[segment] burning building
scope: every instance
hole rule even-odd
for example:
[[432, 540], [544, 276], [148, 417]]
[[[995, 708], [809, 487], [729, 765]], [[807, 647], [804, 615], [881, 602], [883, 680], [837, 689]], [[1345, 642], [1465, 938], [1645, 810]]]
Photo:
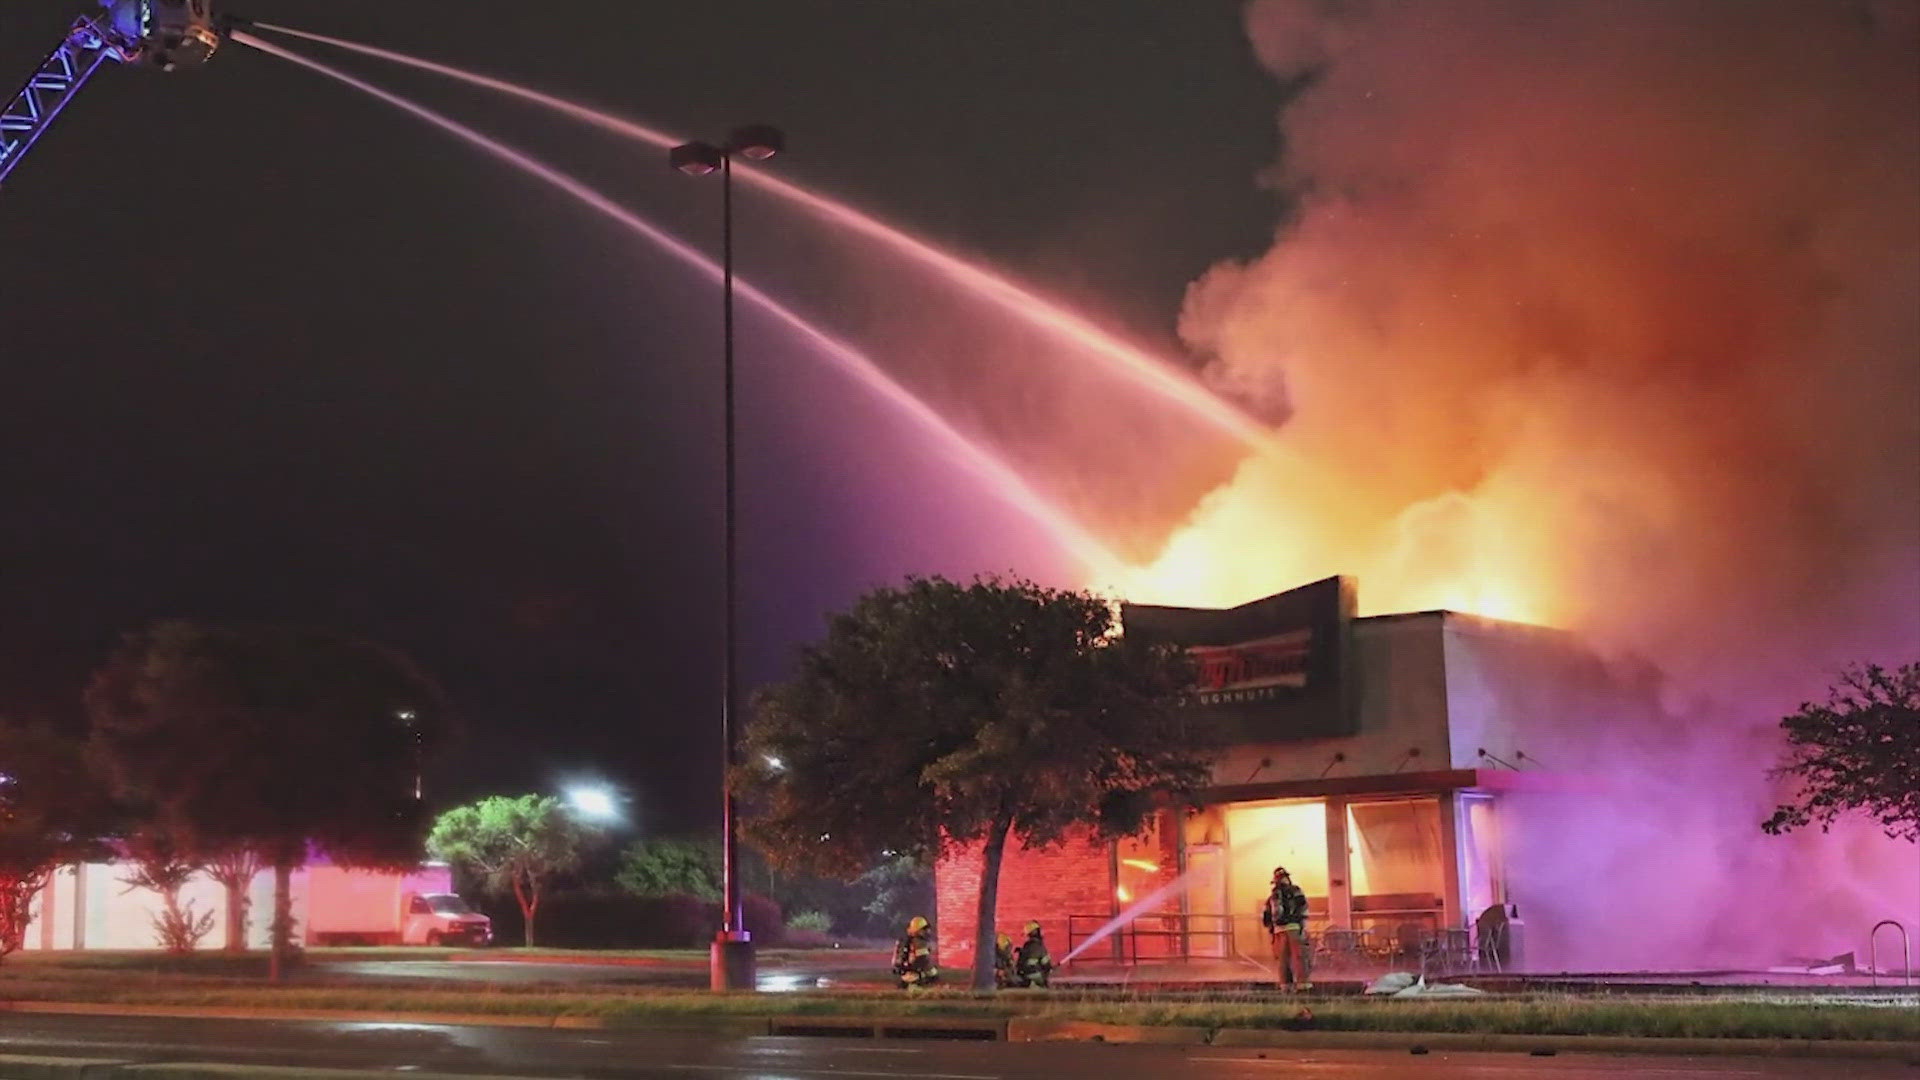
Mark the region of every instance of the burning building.
[[[1718, 864], [1684, 802], [1622, 777], [1619, 760], [1635, 754], [1638, 772], [1732, 800], [1736, 809], [1714, 821], [1742, 844], [1788, 843], [1759, 836], [1757, 813], [1680, 757], [1664, 758], [1646, 747], [1675, 721], [1661, 702], [1661, 678], [1652, 665], [1602, 659], [1567, 632], [1442, 610], [1357, 617], [1352, 579], [1332, 578], [1228, 609], [1125, 606], [1126, 632], [1177, 642], [1195, 656], [1200, 676], [1193, 707], [1217, 741], [1211, 784], [1192, 805], [1164, 808], [1143, 833], [1112, 844], [1073, 841], [1041, 850], [1008, 843], [997, 898], [1002, 927], [1038, 917], [1055, 946], [1096, 960], [1265, 959], [1269, 944], [1257, 918], [1274, 866], [1285, 865], [1310, 897], [1310, 929], [1365, 956], [1411, 961], [1422, 947], [1466, 949], [1477, 917], [1502, 904], [1521, 919], [1505, 963], [1544, 970], [1682, 967], [1703, 961], [1716, 931], [1736, 937], [1718, 955], [1781, 956], [1793, 945], [1742, 934], [1718, 909], [1735, 890], [1696, 894], [1672, 861], [1688, 852]], [[936, 866], [941, 959], [949, 965], [970, 964], [980, 860], [977, 849], [951, 853]], [[1592, 902], [1624, 893], [1648, 910], [1680, 905], [1686, 919], [1639, 918], [1631, 935], [1592, 935]]]

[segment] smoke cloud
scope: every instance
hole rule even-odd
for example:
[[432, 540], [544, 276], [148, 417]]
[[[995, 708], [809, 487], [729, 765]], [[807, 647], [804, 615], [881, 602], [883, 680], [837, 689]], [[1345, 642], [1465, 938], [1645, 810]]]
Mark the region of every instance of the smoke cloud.
[[[1858, 831], [1794, 842], [1761, 837], [1756, 826], [1773, 801], [1763, 773], [1779, 749], [1766, 727], [1844, 663], [1920, 656], [1920, 41], [1920, 3], [1807, 3], [1800, 0], [1609, 0], [1603, 3], [1257, 0], [1246, 16], [1255, 53], [1290, 92], [1279, 119], [1284, 151], [1268, 179], [1287, 211], [1273, 248], [1257, 260], [1219, 265], [1191, 287], [1180, 328], [1218, 388], [1286, 416], [1275, 453], [1245, 460], [1230, 480], [1201, 496], [1156, 557], [1115, 587], [1135, 600], [1228, 605], [1335, 572], [1357, 575], [1363, 612], [1450, 608], [1567, 627], [1609, 655], [1648, 657], [1667, 673], [1662, 722], [1612, 733], [1581, 765], [1609, 775], [1612, 793], [1530, 838], [1535, 851], [1577, 852], [1581, 866], [1531, 862], [1533, 896], [1565, 897], [1560, 925], [1654, 923], [1631, 960], [1653, 966], [1858, 945], [1871, 918], [1920, 914], [1920, 869], [1913, 850]], [[1620, 964], [1618, 949], [1585, 956], [1578, 935], [1554, 944], [1560, 963]], [[1622, 895], [1594, 893], [1596, 866]]]
[[1244, 461], [1232, 481], [1204, 496], [1155, 561], [1121, 587], [1132, 598], [1229, 603], [1330, 572], [1356, 573], [1367, 610], [1452, 607], [1576, 628], [1591, 640], [1704, 671], [1786, 650], [1802, 672], [1920, 644], [1920, 133], [1920, 4], [1627, 0], [1582, 5], [1484, 0], [1448, 4], [1260, 0], [1246, 16], [1256, 54], [1294, 93], [1281, 115], [1284, 153], [1269, 179], [1291, 211], [1272, 250], [1254, 262], [1222, 264], [1192, 286], [1180, 329], [1218, 387], [1287, 413], [1278, 454]]

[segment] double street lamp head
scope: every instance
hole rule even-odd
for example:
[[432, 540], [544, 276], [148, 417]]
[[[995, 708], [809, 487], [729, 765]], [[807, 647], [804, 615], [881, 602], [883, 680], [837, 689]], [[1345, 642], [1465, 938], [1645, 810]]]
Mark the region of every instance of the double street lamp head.
[[728, 157], [737, 155], [753, 161], [764, 161], [785, 151], [784, 134], [771, 125], [757, 124], [742, 126], [733, 130], [724, 148], [705, 142], [690, 142], [672, 148], [668, 156], [671, 167], [689, 175], [704, 175], [720, 170]]
[[724, 159], [723, 151], [713, 145], [702, 142], [692, 142], [673, 147], [669, 154], [669, 160], [672, 167], [688, 175], [697, 176], [709, 174], [720, 169]]
[[737, 154], [753, 161], [764, 161], [785, 151], [784, 134], [772, 125], [754, 124], [738, 127], [730, 134], [727, 149], [729, 153]]

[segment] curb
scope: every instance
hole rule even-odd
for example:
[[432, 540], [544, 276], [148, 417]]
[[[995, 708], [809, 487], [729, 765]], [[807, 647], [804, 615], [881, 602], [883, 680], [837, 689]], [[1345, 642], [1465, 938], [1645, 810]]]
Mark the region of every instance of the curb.
[[390, 1011], [251, 1007], [206, 1007], [97, 1003], [31, 1002], [0, 1002], [0, 1014], [84, 1015], [231, 1020], [298, 1021], [391, 1022], [400, 1014], [410, 1023], [477, 1026], [597, 1030], [606, 1027], [603, 1017], [571, 1015], [539, 1016], [504, 1014], [409, 1013], [399, 1014]]
[[[740, 1036], [797, 1036], [892, 1039], [971, 1039], [1018, 1042], [1069, 1041], [1283, 1050], [1336, 1049], [1384, 1049], [1702, 1056], [1763, 1056], [1920, 1061], [1920, 1041], [1651, 1037], [1533, 1034], [1311, 1030], [1134, 1025], [1028, 1017], [999, 1018], [814, 1014], [776, 1016], [686, 1015], [681, 1017], [406, 1013], [360, 1010], [190, 1007], [43, 1002], [0, 1002], [0, 1013], [276, 1021], [392, 1022], [403, 1017], [408, 1023], [573, 1030], [693, 1030]], [[81, 1072], [32, 1072], [29, 1062], [71, 1063], [71, 1059], [0, 1058], [0, 1077], [81, 1077]], [[356, 1076], [364, 1073], [288, 1070], [284, 1076]], [[177, 1076], [242, 1076], [237, 1072], [201, 1072]], [[109, 1069], [131, 1068], [123, 1062], [95, 1062]], [[148, 1072], [128, 1075], [175, 1076]]]
[[[147, 1063], [109, 1059], [71, 1058], [18, 1055], [0, 1055], [0, 1076], [12, 1080], [110, 1080], [117, 1077], [136, 1078], [140, 1080], [244, 1080], [249, 1077], [264, 1080], [353, 1080], [390, 1075], [382, 1071], [183, 1062]], [[516, 1080], [511, 1077], [494, 1076], [485, 1078], [466, 1074], [411, 1073], [422, 1080]]]
[[1749, 1038], [1710, 1038], [1394, 1032], [1390, 1031], [1286, 1031], [1241, 1028], [1216, 1031], [1210, 1045], [1221, 1047], [1281, 1049], [1414, 1049], [1507, 1052], [1551, 1051], [1557, 1053], [1617, 1054], [1660, 1054], [1680, 1056], [1746, 1056], [1906, 1060], [1920, 1063], [1920, 1042]]
[[1122, 1025], [1088, 1021], [1014, 1017], [1006, 1022], [1006, 1038], [1010, 1041], [1094, 1041], [1122, 1044], [1189, 1045], [1208, 1045], [1211, 1030], [1203, 1027], [1176, 1026]]

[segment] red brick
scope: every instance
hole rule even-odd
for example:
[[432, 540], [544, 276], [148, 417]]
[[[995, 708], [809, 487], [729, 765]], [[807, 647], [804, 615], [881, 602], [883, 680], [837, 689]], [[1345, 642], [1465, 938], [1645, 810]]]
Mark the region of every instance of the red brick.
[[[1002, 859], [996, 908], [997, 929], [1020, 941], [1025, 921], [1037, 918], [1056, 960], [1069, 949], [1067, 915], [1110, 915], [1115, 911], [1110, 853], [1107, 844], [1091, 842], [1083, 831], [1057, 845], [1030, 849], [1011, 838]], [[935, 866], [939, 963], [964, 969], [972, 965], [982, 861], [981, 844], [953, 848]]]

